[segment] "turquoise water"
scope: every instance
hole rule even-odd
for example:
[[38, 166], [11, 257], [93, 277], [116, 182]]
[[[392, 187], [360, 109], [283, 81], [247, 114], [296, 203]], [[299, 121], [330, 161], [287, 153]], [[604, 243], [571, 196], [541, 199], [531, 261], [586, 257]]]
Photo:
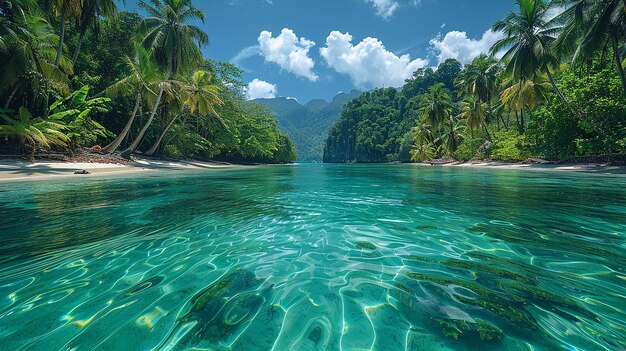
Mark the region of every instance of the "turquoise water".
[[562, 350], [622, 350], [626, 349], [626, 175], [615, 174], [433, 168], [406, 166], [333, 166], [309, 165], [138, 175], [0, 184], [0, 350]]

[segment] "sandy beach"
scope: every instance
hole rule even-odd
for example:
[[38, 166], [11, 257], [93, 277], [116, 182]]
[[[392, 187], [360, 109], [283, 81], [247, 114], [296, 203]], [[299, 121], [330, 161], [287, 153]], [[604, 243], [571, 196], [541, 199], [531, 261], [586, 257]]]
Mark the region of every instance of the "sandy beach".
[[598, 171], [604, 171], [620, 173], [626, 173], [626, 166], [615, 166], [606, 164], [592, 163], [571, 164], [535, 163], [511, 163], [492, 161], [472, 161], [468, 162], [455, 162], [440, 164], [432, 164], [427, 162], [412, 164], [417, 166], [434, 167], [455, 167], [478, 168], [510, 169], [535, 170], [571, 171], [591, 172]]
[[[173, 161], [140, 159], [128, 164], [102, 163], [76, 162], [48, 161], [41, 161], [31, 162], [19, 160], [0, 160], [0, 182], [13, 181], [36, 180], [43, 180], [61, 177], [90, 177], [99, 176], [107, 174], [122, 174], [161, 171], [167, 171], [201, 169], [219, 169], [239, 167], [245, 167], [245, 166], [222, 163], [212, 163], [193, 161]], [[90, 174], [74, 174], [85, 170]]]

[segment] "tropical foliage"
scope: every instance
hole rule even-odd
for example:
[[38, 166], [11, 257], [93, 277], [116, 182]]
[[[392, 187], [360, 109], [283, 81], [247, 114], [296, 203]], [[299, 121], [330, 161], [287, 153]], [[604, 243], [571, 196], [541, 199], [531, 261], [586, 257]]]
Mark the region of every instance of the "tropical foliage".
[[119, 11], [115, 0], [2, 0], [0, 4], [0, 90], [0, 153], [21, 153], [33, 158], [37, 151], [73, 152], [80, 148], [93, 148], [103, 153], [112, 153], [124, 151], [183, 158], [218, 159], [240, 162], [292, 162], [296, 157], [293, 145], [287, 137], [279, 132], [270, 111], [244, 101], [242, 71], [230, 64], [204, 59], [201, 48], [209, 42], [209, 37], [196, 23], [205, 21], [205, 14], [188, 0], [161, 0], [139, 1], [139, 9], [144, 15]]
[[[442, 63], [437, 70], [421, 69], [400, 89], [375, 90], [348, 104], [344, 110], [341, 118], [331, 130], [326, 143], [325, 162], [359, 162], [420, 161], [438, 158], [455, 158], [463, 160], [486, 158], [508, 161], [521, 161], [531, 158], [541, 158], [557, 160], [576, 160], [582, 158], [599, 158], [624, 162], [626, 158], [626, 80], [624, 72], [626, 46], [626, 4], [621, 0], [516, 0], [518, 10], [510, 13], [491, 28], [502, 36], [491, 49], [490, 56], [482, 55], [463, 67], [453, 59]], [[365, 147], [368, 153], [357, 152]]]

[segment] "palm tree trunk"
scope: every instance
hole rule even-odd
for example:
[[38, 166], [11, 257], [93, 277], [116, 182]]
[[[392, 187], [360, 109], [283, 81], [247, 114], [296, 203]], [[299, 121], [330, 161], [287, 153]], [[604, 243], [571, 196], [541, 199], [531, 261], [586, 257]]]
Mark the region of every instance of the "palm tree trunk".
[[617, 35], [613, 32], [611, 36], [612, 38], [612, 42], [614, 54], [614, 58], [615, 58], [618, 70], [621, 80], [625, 94], [626, 96], [626, 77], [622, 64], [621, 56], [619, 52], [619, 45]]
[[158, 110], [164, 91], [164, 84], [161, 87], [151, 114], [147, 122], [142, 129], [131, 145], [127, 148], [126, 152], [127, 151], [135, 152], [140, 145], [144, 138], [145, 134], [152, 123]]
[[486, 123], [482, 123], [483, 130], [484, 130], [486, 134], [489, 141], [492, 141], [492, 139], [487, 127]]
[[7, 99], [5, 105], [5, 109], [8, 109], [13, 98], [20, 86], [20, 84], [16, 84], [15, 88], [13, 90]]
[[102, 149], [102, 152], [105, 153], [110, 154], [116, 151], [128, 134], [139, 110], [141, 101], [141, 94], [138, 90], [136, 98], [136, 103], [132, 114], [126, 125], [122, 131], [111, 144]]
[[521, 109], [521, 123], [522, 131], [525, 131], [526, 127], [526, 116], [524, 106], [522, 106]]
[[64, 41], [65, 31], [65, 13], [61, 12], [60, 32], [58, 49], [57, 50], [57, 54], [55, 62], [55, 67], [59, 67], [62, 54]]
[[498, 115], [503, 124], [506, 131], [508, 131], [508, 125], [503, 116], [502, 113], [498, 113]]
[[81, 30], [79, 38], [73, 55], [72, 60], [72, 65], [75, 66], [84, 38], [86, 31]]
[[146, 155], [151, 156], [157, 151], [163, 139], [169, 130], [177, 119], [177, 118], [176, 114], [170, 121], [161, 134], [150, 150], [146, 151]]
[[557, 86], [553, 77], [549, 69], [546, 64], [544, 69], [547, 74], [554, 91], [558, 94], [561, 99], [568, 108], [570, 107], [568, 100], [566, 98]]

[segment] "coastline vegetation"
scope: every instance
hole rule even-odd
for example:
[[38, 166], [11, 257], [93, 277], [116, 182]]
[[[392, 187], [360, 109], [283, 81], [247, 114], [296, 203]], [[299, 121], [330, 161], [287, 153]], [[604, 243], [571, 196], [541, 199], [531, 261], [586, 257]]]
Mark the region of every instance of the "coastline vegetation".
[[116, 0], [1, 0], [0, 5], [0, 89], [0, 154], [26, 154], [32, 159], [37, 152], [72, 152], [84, 147], [105, 154], [122, 152], [123, 157], [138, 152], [148, 155], [242, 162], [287, 163], [296, 159], [295, 149], [290, 139], [279, 131], [270, 111], [262, 106], [244, 101], [242, 71], [231, 63], [218, 62], [204, 58], [201, 50], [209, 41], [209, 36], [199, 27], [192, 24], [205, 20], [205, 14], [188, 0], [139, 0], [138, 5], [145, 17], [132, 13], [119, 11]]
[[620, 0], [517, 0], [518, 9], [493, 25], [493, 30], [501, 34], [501, 39], [492, 47], [489, 55], [481, 55], [465, 66], [453, 59], [442, 62], [436, 71], [430, 68], [420, 69], [399, 89], [392, 88], [376, 89], [354, 100], [345, 107], [339, 120], [331, 129], [325, 145], [324, 162], [416, 162], [444, 158], [461, 160], [488, 159], [503, 161], [523, 161], [535, 158], [559, 161], [592, 159], [623, 162], [626, 154], [626, 78], [625, 74], [626, 4]]

